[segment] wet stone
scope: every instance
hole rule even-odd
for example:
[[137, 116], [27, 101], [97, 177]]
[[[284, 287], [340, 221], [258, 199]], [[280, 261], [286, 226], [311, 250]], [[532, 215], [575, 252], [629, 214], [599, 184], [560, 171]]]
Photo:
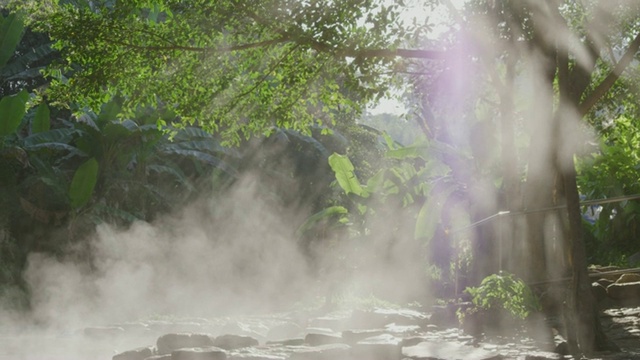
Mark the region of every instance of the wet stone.
[[174, 360], [226, 360], [227, 358], [226, 352], [222, 349], [215, 347], [195, 347], [193, 348], [185, 348], [173, 350], [171, 354], [171, 359]]
[[251, 348], [245, 348], [238, 351], [232, 353], [228, 355], [227, 359], [232, 360], [283, 360], [288, 357], [280, 351], [279, 353], [277, 348], [265, 347], [253, 347]]
[[352, 313], [351, 322], [355, 327], [373, 328], [382, 327], [388, 324], [394, 323], [400, 325], [422, 325], [429, 319], [428, 315], [415, 310], [405, 309], [381, 309], [379, 308], [372, 311], [368, 311], [354, 310]]
[[227, 357], [228, 360], [284, 360], [287, 358], [283, 356], [282, 356], [263, 354], [262, 355], [256, 354], [238, 354]]
[[392, 334], [401, 335], [414, 335], [421, 331], [421, 327], [417, 325], [397, 325], [394, 323], [390, 323], [392, 324], [387, 324], [384, 328], [385, 332]]
[[305, 343], [314, 346], [330, 344], [343, 343], [343, 339], [340, 335], [334, 334], [309, 333], [305, 337]]
[[303, 328], [296, 324], [292, 322], [286, 322], [274, 326], [268, 330], [267, 334], [267, 338], [271, 340], [279, 340], [284, 339], [295, 338], [301, 336], [304, 332]]
[[365, 339], [353, 346], [352, 351], [353, 358], [356, 359], [389, 360], [400, 359], [402, 354], [400, 344], [402, 340], [389, 334], [381, 335]]
[[301, 347], [294, 350], [289, 357], [290, 360], [351, 360], [351, 347], [345, 344], [329, 344], [313, 347]]
[[430, 337], [424, 336], [414, 336], [412, 337], [406, 337], [401, 340], [400, 346], [403, 347], [407, 347], [416, 345], [422, 342], [428, 341]]
[[384, 330], [376, 329], [372, 330], [347, 330], [342, 332], [342, 338], [344, 342], [351, 345], [356, 343], [361, 340], [375, 336], [382, 335]]
[[131, 350], [113, 356], [112, 360], [144, 360], [153, 355], [153, 350], [149, 347], [143, 347]]
[[157, 351], [161, 355], [171, 353], [173, 350], [183, 348], [209, 347], [215, 345], [212, 337], [207, 334], [176, 333], [175, 333], [169, 333], [171, 334], [166, 334], [158, 338], [156, 343]]
[[290, 339], [275, 341], [267, 341], [266, 344], [268, 345], [272, 345], [293, 346], [299, 346], [304, 344], [305, 342], [304, 338], [293, 338], [295, 339]]
[[433, 342], [429, 341], [420, 343], [414, 346], [402, 348], [402, 355], [410, 359], [450, 360], [494, 360], [503, 359], [502, 355], [496, 352], [452, 342]]
[[341, 330], [345, 325], [348, 319], [346, 318], [344, 314], [334, 314], [332, 315], [315, 318], [310, 321], [310, 325], [313, 327], [325, 328], [329, 328], [335, 331]]
[[260, 345], [257, 339], [248, 336], [234, 335], [228, 334], [217, 337], [213, 342], [213, 346], [228, 350], [247, 347]]
[[156, 355], [149, 357], [148, 357], [143, 360], [170, 360], [172, 359], [172, 355], [170, 354], [166, 354], [164, 355]]
[[524, 356], [524, 360], [558, 360], [562, 359], [562, 356], [556, 353], [551, 352], [537, 351], [533, 351], [531, 352], [527, 352]]

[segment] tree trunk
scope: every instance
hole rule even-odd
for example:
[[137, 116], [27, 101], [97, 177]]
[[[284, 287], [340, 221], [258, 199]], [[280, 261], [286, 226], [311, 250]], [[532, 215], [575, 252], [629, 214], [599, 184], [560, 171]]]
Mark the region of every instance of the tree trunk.
[[571, 308], [574, 312], [576, 338], [580, 349], [584, 354], [589, 354], [595, 351], [612, 350], [618, 350], [605, 334], [599, 319], [597, 306], [591, 290], [591, 282], [588, 276], [586, 252], [583, 239], [582, 222], [578, 192], [576, 182], [576, 175], [575, 166], [565, 167], [563, 174], [563, 178], [567, 207], [570, 242], [570, 254], [572, 274], [571, 295], [572, 304]]

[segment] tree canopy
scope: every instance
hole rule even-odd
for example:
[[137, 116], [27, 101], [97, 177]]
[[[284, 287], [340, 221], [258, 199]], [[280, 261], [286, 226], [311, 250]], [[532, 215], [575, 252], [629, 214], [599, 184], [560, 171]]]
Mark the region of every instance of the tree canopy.
[[[67, 127], [57, 148], [68, 152], [60, 172], [78, 192], [62, 190], [60, 203], [77, 212], [92, 201], [97, 189], [115, 184], [118, 176], [133, 177], [145, 186], [148, 174], [165, 172], [161, 185], [181, 180], [185, 193], [193, 193], [186, 174], [211, 174], [197, 166], [202, 162], [225, 170], [219, 157], [230, 153], [208, 132], [220, 134], [226, 144], [237, 144], [256, 134], [275, 134], [269, 145], [296, 151], [294, 175], [327, 169], [327, 157], [345, 193], [342, 199], [352, 207], [333, 206], [318, 213], [333, 216], [358, 211], [363, 234], [371, 234], [392, 203], [405, 210], [419, 240], [449, 242], [452, 224], [462, 219], [470, 224], [491, 214], [524, 214], [524, 221], [511, 221], [506, 233], [513, 248], [497, 255], [497, 231], [478, 235], [475, 252], [477, 274], [495, 273], [505, 256], [527, 281], [544, 281], [570, 272], [573, 276], [569, 292], [557, 301], [569, 304], [567, 327], [573, 353], [606, 347], [590, 296], [574, 159], [585, 145], [588, 123], [605, 132], [608, 122], [623, 124], [639, 114], [634, 95], [639, 92], [636, 56], [640, 47], [639, 5], [631, 1], [590, 1], [475, 0], [459, 11], [448, 1], [423, 1], [423, 5], [448, 4], [454, 23], [438, 42], [420, 36], [427, 24], [408, 25], [399, 19], [405, 1], [357, 0], [180, 1], [176, 0], [12, 1], [32, 29], [51, 38], [56, 55], [43, 73], [51, 81], [34, 90], [36, 101], [72, 109], [78, 120]], [[306, 131], [310, 126], [352, 122], [366, 103], [383, 95], [398, 81], [408, 81], [414, 113], [405, 118], [416, 121], [426, 140], [405, 148], [383, 135], [389, 168], [364, 172], [369, 179], [357, 180], [366, 157], [359, 163], [337, 155], [330, 157], [318, 134], [309, 139], [290, 129]], [[1, 150], [33, 150], [33, 134], [50, 130], [44, 104], [26, 130], [25, 113], [29, 99], [24, 79], [10, 82], [3, 101], [17, 110], [2, 135], [16, 145]], [[177, 143], [165, 144], [166, 136], [152, 125], [182, 127]], [[195, 165], [187, 171], [164, 159], [191, 154]], [[597, 161], [602, 168], [634, 161], [620, 156], [617, 162]], [[53, 174], [34, 179], [45, 190], [53, 181]], [[360, 136], [377, 147], [379, 132]], [[129, 153], [117, 150], [125, 139], [133, 139]], [[313, 187], [312, 172], [304, 189], [322, 192], [327, 188]], [[255, 160], [263, 166], [277, 167], [279, 157], [274, 161]], [[292, 179], [285, 165], [280, 184]], [[448, 267], [454, 260], [442, 257], [440, 266]], [[23, 31], [5, 21], [3, 28]], [[117, 209], [126, 199], [118, 199], [113, 207]], [[95, 182], [99, 174], [112, 176]], [[43, 83], [32, 82], [29, 91]]]
[[64, 53], [63, 60], [48, 69], [48, 75], [53, 77], [46, 95], [53, 101], [62, 104], [75, 103], [95, 110], [113, 96], [123, 99], [122, 117], [130, 117], [138, 106], [168, 107], [187, 124], [197, 123], [205, 128], [221, 133], [228, 142], [237, 143], [242, 136], [267, 132], [273, 125], [303, 130], [310, 124], [332, 124], [339, 114], [359, 112], [365, 102], [383, 94], [388, 87], [388, 70], [397, 55], [437, 57], [439, 52], [398, 49], [410, 32], [398, 23], [399, 3], [387, 5], [380, 1], [299, 1], [285, 0], [263, 1], [130, 1], [95, 1], [78, 5], [73, 2], [21, 4], [29, 10], [34, 29], [48, 33], [55, 42], [54, 47]]

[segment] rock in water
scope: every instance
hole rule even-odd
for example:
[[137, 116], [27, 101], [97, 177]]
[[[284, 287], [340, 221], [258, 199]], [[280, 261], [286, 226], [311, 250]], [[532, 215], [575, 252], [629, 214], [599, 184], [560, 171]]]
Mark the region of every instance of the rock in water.
[[259, 341], [256, 339], [249, 336], [232, 335], [228, 334], [217, 337], [214, 341], [212, 345], [226, 350], [229, 350], [259, 345]]
[[170, 353], [174, 350], [182, 348], [190, 348], [214, 346], [214, 340], [207, 334], [176, 333], [170, 333], [162, 336], [157, 339], [157, 352], [161, 355]]
[[144, 347], [136, 349], [127, 351], [113, 356], [112, 360], [144, 360], [153, 355], [153, 350], [149, 347]]
[[402, 355], [407, 358], [414, 359], [447, 360], [498, 360], [503, 358], [502, 355], [492, 351], [488, 351], [483, 349], [457, 343], [449, 342], [438, 342], [426, 341], [413, 346], [402, 348]]
[[353, 346], [352, 353], [354, 359], [383, 360], [401, 360], [401, 346], [400, 348], [401, 339], [389, 334], [383, 334], [362, 340]]
[[202, 347], [200, 348], [187, 348], [179, 349], [172, 351], [171, 356], [171, 360], [226, 360], [227, 358], [226, 352], [222, 349], [215, 347]]

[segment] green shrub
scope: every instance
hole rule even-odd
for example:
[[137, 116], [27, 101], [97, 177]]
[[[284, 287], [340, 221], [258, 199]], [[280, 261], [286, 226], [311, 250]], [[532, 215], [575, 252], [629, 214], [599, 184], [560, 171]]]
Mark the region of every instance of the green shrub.
[[529, 287], [525, 284], [523, 280], [518, 278], [515, 275], [500, 271], [500, 273], [491, 275], [484, 278], [479, 287], [467, 287], [465, 291], [471, 295], [473, 307], [463, 310], [458, 310], [458, 317], [462, 321], [467, 314], [492, 311], [504, 311], [514, 318], [519, 319], [525, 319], [531, 314], [540, 310], [540, 306], [538, 300]]

